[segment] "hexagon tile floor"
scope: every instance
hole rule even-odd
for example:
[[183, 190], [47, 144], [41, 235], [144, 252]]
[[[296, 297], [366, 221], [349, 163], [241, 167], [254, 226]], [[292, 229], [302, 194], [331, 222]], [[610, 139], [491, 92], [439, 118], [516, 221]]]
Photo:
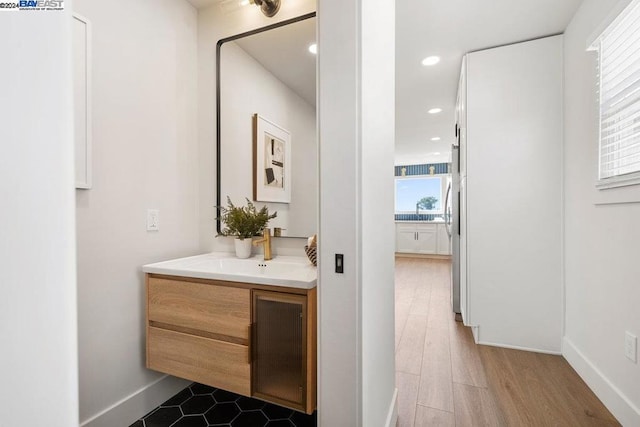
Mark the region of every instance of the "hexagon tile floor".
[[308, 415], [258, 400], [241, 396], [227, 391], [199, 384], [193, 383], [142, 418], [134, 423], [129, 427], [268, 427], [316, 427], [317, 423], [316, 413]]

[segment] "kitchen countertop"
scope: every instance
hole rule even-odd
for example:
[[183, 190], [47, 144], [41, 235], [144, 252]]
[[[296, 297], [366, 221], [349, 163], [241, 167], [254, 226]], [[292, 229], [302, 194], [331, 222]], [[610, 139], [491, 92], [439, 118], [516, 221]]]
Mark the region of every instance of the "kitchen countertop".
[[409, 223], [428, 224], [447, 224], [442, 220], [424, 220], [420, 221], [416, 220], [395, 220], [395, 223]]

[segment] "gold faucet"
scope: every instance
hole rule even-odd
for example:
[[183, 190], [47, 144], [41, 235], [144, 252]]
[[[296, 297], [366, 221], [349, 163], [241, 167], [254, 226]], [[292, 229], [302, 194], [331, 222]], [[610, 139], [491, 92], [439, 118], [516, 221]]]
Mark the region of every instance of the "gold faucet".
[[263, 239], [253, 240], [252, 245], [257, 246], [263, 243], [264, 253], [264, 260], [266, 261], [272, 259], [271, 242], [271, 233], [270, 228], [264, 228], [263, 235]]

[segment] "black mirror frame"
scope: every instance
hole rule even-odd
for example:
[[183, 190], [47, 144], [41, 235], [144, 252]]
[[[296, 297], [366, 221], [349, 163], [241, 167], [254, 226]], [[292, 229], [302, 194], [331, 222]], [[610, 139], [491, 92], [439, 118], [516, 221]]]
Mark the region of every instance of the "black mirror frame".
[[216, 224], [216, 228], [218, 235], [221, 231], [220, 208], [222, 206], [220, 181], [221, 179], [221, 160], [220, 156], [221, 152], [221, 101], [220, 90], [221, 86], [220, 73], [220, 66], [221, 48], [223, 44], [232, 41], [245, 37], [253, 35], [308, 19], [316, 17], [316, 12], [312, 12], [307, 14], [296, 17], [253, 30], [225, 38], [219, 40], [216, 45]]

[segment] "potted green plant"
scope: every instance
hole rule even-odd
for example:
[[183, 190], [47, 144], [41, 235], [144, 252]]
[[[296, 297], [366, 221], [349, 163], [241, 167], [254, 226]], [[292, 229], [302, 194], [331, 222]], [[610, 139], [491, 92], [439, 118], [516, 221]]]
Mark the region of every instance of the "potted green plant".
[[277, 216], [277, 211], [270, 215], [266, 206], [263, 206], [259, 211], [249, 199], [246, 199], [248, 205], [244, 206], [235, 206], [227, 195], [227, 207], [219, 207], [220, 211], [220, 215], [219, 219], [225, 224], [225, 228], [221, 230], [219, 235], [224, 236], [232, 236], [236, 238], [234, 239], [236, 255], [239, 258], [247, 258], [251, 256], [252, 238], [261, 234], [269, 221]]

